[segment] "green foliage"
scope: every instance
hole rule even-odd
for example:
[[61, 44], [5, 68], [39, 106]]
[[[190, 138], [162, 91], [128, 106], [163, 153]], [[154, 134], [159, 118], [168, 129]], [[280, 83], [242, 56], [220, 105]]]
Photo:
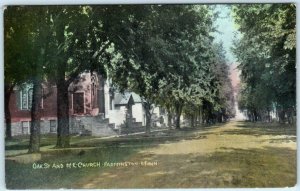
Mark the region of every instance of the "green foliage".
[[[32, 121], [30, 129], [31, 134], [30, 139], [30, 152], [35, 152], [39, 150], [39, 134], [40, 108], [40, 101], [42, 96], [41, 92], [42, 92], [41, 82], [44, 77], [44, 68], [46, 63], [45, 59], [46, 47], [44, 45], [47, 37], [46, 24], [43, 19], [45, 14], [47, 14], [46, 9], [42, 8], [38, 9], [33, 9], [33, 7], [8, 7], [5, 11], [5, 68], [5, 87], [13, 86], [18, 85], [20, 86], [27, 82], [32, 83], [33, 87], [31, 114]], [[6, 106], [6, 121], [10, 124], [10, 119], [9, 107]], [[6, 87], [5, 89], [7, 98], [6, 99], [6, 104], [7, 106], [9, 103], [10, 92]], [[7, 125], [7, 132], [9, 132], [10, 125]]]
[[[116, 5], [112, 6], [77, 6], [9, 7], [12, 11], [6, 11], [6, 18], [12, 21], [6, 21], [5, 33], [6, 39], [5, 50], [10, 52], [6, 57], [5, 63], [6, 80], [24, 82], [28, 76], [39, 76], [43, 79], [56, 84], [58, 99], [58, 130], [59, 138], [61, 133], [68, 137], [68, 125], [59, 119], [68, 120], [68, 88], [71, 83], [76, 81], [80, 73], [87, 71], [96, 71], [105, 77], [107, 72], [117, 88], [122, 91], [127, 90], [136, 92], [142, 97], [148, 112], [154, 104], [166, 107], [168, 111], [176, 110], [178, 119], [184, 107], [196, 110], [204, 106], [203, 102], [209, 103], [210, 113], [216, 112], [228, 115], [230, 106], [232, 89], [228, 75], [228, 70], [221, 45], [214, 44], [212, 35], [215, 31], [213, 24], [215, 16], [212, 7], [205, 5]], [[151, 117], [149, 111], [147, 117]], [[16, 69], [15, 65], [21, 66]], [[189, 113], [188, 109], [183, 112]]]
[[[219, 83], [224, 79], [213, 72], [215, 68], [220, 64], [226, 64], [220, 60], [224, 55], [220, 55], [218, 51], [213, 49], [213, 37], [211, 36], [214, 31], [213, 24], [214, 15], [212, 9], [205, 5], [138, 5], [134, 6], [119, 6], [111, 13], [113, 18], [114, 12], [127, 13], [127, 16], [122, 18], [122, 22], [119, 22], [117, 26], [124, 30], [113, 40], [115, 51], [120, 53], [116, 62], [111, 62], [109, 76], [118, 88], [122, 90], [128, 89], [137, 93], [146, 100], [170, 109], [175, 107], [175, 105], [192, 105], [192, 108], [197, 108], [202, 105], [203, 99], [209, 101], [214, 107], [216, 111], [220, 110], [224, 105], [224, 99], [219, 103], [216, 98], [225, 92], [222, 91], [218, 93], [218, 88], [222, 88], [226, 89], [224, 84]], [[225, 72], [228, 82], [228, 68], [219, 72]]]
[[295, 67], [296, 45], [295, 37], [296, 38], [295, 28], [296, 20], [296, 8], [294, 4], [257, 4], [255, 5], [237, 5], [233, 6], [233, 11], [235, 15], [235, 21], [239, 26], [239, 30], [243, 36], [240, 40], [235, 42], [234, 52], [240, 63], [239, 67], [242, 71], [241, 76], [244, 84], [241, 91], [241, 105], [252, 112], [261, 112], [274, 109], [273, 106], [276, 105], [277, 112], [280, 108], [284, 110], [295, 109], [295, 104], [296, 98], [295, 94], [296, 86], [296, 71]]
[[40, 29], [44, 27], [38, 26], [43, 24], [38, 16], [44, 10], [34, 11], [34, 9], [21, 7], [8, 6], [4, 13], [4, 23], [5, 27], [4, 36], [4, 47], [5, 52], [4, 57], [5, 61], [4, 68], [4, 76], [6, 84], [11, 84], [20, 85], [27, 81], [29, 81], [36, 75], [35, 72], [38, 63], [36, 58], [40, 58], [41, 51], [40, 47], [41, 43], [37, 37]]

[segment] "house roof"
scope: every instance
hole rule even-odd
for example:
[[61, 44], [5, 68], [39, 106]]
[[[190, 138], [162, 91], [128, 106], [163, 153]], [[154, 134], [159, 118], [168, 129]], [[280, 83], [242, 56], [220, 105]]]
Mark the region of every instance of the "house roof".
[[115, 105], [127, 105], [129, 103], [131, 95], [130, 93], [126, 93], [122, 94], [123, 93], [116, 93], [114, 97]]
[[138, 94], [131, 92], [126, 92], [122, 94], [123, 93], [116, 92], [118, 93], [115, 93], [114, 99], [115, 105], [127, 105], [129, 102], [131, 98], [134, 105], [135, 102], [136, 103], [140, 103], [142, 102], [141, 98]]
[[131, 94], [135, 103], [141, 103], [142, 101], [141, 97], [137, 94], [133, 92]]

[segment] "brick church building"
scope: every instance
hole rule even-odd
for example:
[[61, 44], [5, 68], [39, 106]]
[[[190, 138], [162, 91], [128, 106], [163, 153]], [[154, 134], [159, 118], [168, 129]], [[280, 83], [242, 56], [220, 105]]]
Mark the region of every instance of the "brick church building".
[[[113, 90], [110, 80], [104, 78], [100, 75], [96, 73], [81, 73], [79, 80], [73, 83], [69, 87], [69, 103], [70, 125], [70, 133], [77, 134], [89, 132], [90, 134], [98, 136], [113, 135], [120, 133], [121, 126], [125, 124], [126, 118], [130, 117], [132, 127], [136, 129], [140, 128], [142, 132], [145, 122], [145, 112], [142, 105], [142, 99], [137, 94], [130, 92], [120, 93]], [[32, 85], [26, 84], [15, 88], [11, 96], [9, 106], [11, 114], [11, 119], [12, 135], [25, 135], [30, 133], [30, 124], [31, 118], [30, 113], [32, 98]], [[41, 102], [42, 113], [41, 114], [41, 133], [45, 134], [57, 132], [57, 99], [56, 86], [47, 84], [43, 84], [43, 98]], [[156, 109], [154, 116], [159, 116], [159, 109]]]

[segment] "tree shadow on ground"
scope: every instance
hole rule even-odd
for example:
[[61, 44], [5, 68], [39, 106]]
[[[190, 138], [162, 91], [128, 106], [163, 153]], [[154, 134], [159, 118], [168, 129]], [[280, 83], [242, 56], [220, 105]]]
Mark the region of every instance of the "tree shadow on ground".
[[156, 146], [160, 144], [178, 142], [184, 140], [202, 139], [206, 139], [208, 134], [212, 134], [211, 130], [219, 128], [226, 123], [218, 123], [220, 124], [198, 126], [193, 128], [189, 127], [184, 127], [180, 129], [176, 129], [157, 131], [153, 131], [149, 134], [138, 134], [130, 135], [119, 137], [108, 139], [97, 139], [89, 141], [71, 144], [72, 147], [118, 147], [116, 146], [125, 147], [143, 147]]
[[273, 136], [279, 135], [296, 136], [296, 126], [290, 126], [286, 124], [270, 123], [262, 123], [242, 122], [238, 122], [237, 127], [239, 127], [239, 129], [226, 130], [222, 133], [231, 134], [251, 135], [255, 136], [270, 135], [275, 135]]
[[[183, 162], [179, 165], [179, 170], [175, 171], [167, 170], [169, 172], [173, 172], [173, 174], [168, 173], [168, 176], [157, 178], [157, 189], [161, 186], [166, 187], [171, 187], [175, 185], [181, 188], [204, 187], [240, 187], [283, 187], [294, 186], [296, 183], [296, 151], [291, 149], [285, 148], [267, 147], [263, 149], [247, 149], [223, 148], [219, 151], [206, 155], [194, 155], [196, 154], [184, 155], [158, 156], [155, 160], [159, 160], [160, 157], [166, 157], [168, 161], [172, 161], [172, 158]], [[181, 177], [184, 179], [179, 179], [177, 183], [174, 183], [177, 177]]]
[[[130, 135], [119, 137], [112, 138], [108, 139], [103, 139], [95, 137], [91, 137], [85, 136], [86, 137], [71, 136], [71, 148], [82, 147], [112, 147], [121, 146], [127, 144], [131, 144], [132, 147], [136, 146], [139, 147], [142, 145], [147, 146], [152, 145], [156, 145], [167, 142], [175, 142], [183, 140], [188, 140], [204, 138], [211, 133], [209, 131], [220, 127], [224, 125], [224, 123], [220, 123], [212, 125], [205, 125], [197, 126], [193, 128], [189, 127], [183, 127], [180, 129], [176, 129], [157, 131], [153, 131], [149, 134], [142, 134]], [[29, 136], [19, 136], [11, 140], [6, 142], [5, 150], [23, 150], [28, 149], [29, 140]], [[55, 145], [56, 141], [56, 135], [49, 135], [45, 134], [47, 135], [42, 135], [41, 142], [41, 147], [51, 145]], [[77, 141], [78, 139], [82, 139], [84, 141]], [[74, 142], [73, 139], [77, 139]], [[199, 133], [194, 134], [198, 131]]]
[[[55, 150], [42, 152], [42, 160], [38, 163], [61, 163], [106, 161], [113, 162], [117, 162], [130, 160], [135, 161], [157, 161], [159, 165], [150, 167], [133, 167], [128, 168], [122, 167], [115, 168], [49, 169], [44, 169], [34, 170], [31, 164], [20, 164], [13, 161], [6, 161], [6, 182], [9, 188], [82, 188], [88, 184], [93, 188], [187, 188], [238, 187], [277, 187], [294, 186], [296, 179], [296, 151], [291, 149], [285, 148], [267, 147], [263, 149], [239, 149], [226, 147], [220, 148], [218, 152], [203, 154], [199, 149], [199, 153], [187, 154], [159, 154], [138, 152], [162, 143], [167, 143], [180, 141], [192, 138], [198, 139], [205, 138], [202, 133], [208, 132], [200, 130], [195, 135], [193, 131], [183, 131], [185, 136], [171, 137], [173, 136], [141, 137], [130, 137], [114, 138], [110, 140], [96, 140], [89, 143], [74, 143], [72, 146], [77, 150]], [[200, 135], [204, 137], [196, 137]]]
[[177, 134], [173, 133], [171, 134], [167, 134], [156, 136], [150, 136], [145, 137], [141, 136], [129, 137], [122, 137], [116, 138], [109, 140], [110, 139], [100, 140], [96, 140], [88, 142], [71, 144], [71, 147], [96, 147], [100, 148], [107, 147], [145, 147], [149, 148], [151, 146], [156, 146], [160, 144], [178, 142], [184, 140], [200, 139], [204, 139], [208, 138], [204, 135], [194, 134]]
[[[20, 144], [10, 145], [5, 145], [5, 150], [23, 150], [28, 149], [28, 147], [29, 143], [18, 143]], [[42, 147], [52, 145], [52, 143], [43, 143], [39, 146]]]
[[[214, 124], [205, 124], [199, 125], [195, 127], [190, 127], [186, 126], [179, 129], [167, 129], [160, 131], [153, 131], [149, 134], [137, 134], [118, 137], [107, 139], [103, 139], [95, 137], [89, 136], [81, 137], [75, 136], [71, 136], [71, 148], [82, 147], [115, 147], [125, 145], [129, 145], [133, 147], [150, 146], [150, 145], [155, 146], [162, 143], [171, 142], [176, 142], [184, 140], [188, 140], [206, 138], [206, 135], [213, 134], [208, 131], [222, 127], [225, 123], [218, 123]], [[6, 141], [5, 146], [5, 150], [24, 150], [28, 149], [29, 140], [29, 136], [15, 136], [14, 139]], [[45, 146], [56, 145], [56, 135], [52, 134], [41, 135], [41, 147]], [[83, 141], [77, 141], [82, 140]]]
[[[220, 151], [205, 155], [201, 154], [175, 154], [167, 155], [141, 154], [134, 159], [145, 160], [158, 161], [158, 166], [149, 168], [130, 168], [108, 169], [106, 171], [97, 173], [97, 175], [90, 175], [85, 181], [77, 183], [75, 188], [82, 188], [88, 181], [90, 188], [240, 188], [244, 187], [248, 188], [259, 187], [283, 187], [294, 186], [296, 182], [296, 154], [295, 150], [282, 148], [268, 147], [262, 149], [246, 149], [222, 148]], [[133, 179], [127, 179], [133, 175], [137, 178]]]

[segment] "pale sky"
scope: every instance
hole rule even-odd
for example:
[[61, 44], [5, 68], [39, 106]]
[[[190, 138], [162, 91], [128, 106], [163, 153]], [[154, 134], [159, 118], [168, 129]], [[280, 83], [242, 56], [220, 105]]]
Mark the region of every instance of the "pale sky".
[[223, 42], [223, 46], [226, 52], [226, 56], [229, 63], [229, 64], [235, 62], [235, 57], [232, 53], [230, 49], [232, 45], [234, 37], [234, 34], [238, 32], [236, 28], [234, 26], [234, 21], [232, 17], [231, 16], [231, 11], [229, 6], [227, 5], [217, 5], [216, 10], [216, 11], [220, 12], [219, 17], [216, 21], [215, 24], [219, 33], [216, 33], [215, 36], [215, 41], [218, 42], [222, 41]]
[[216, 43], [221, 41], [226, 52], [226, 58], [230, 67], [230, 77], [234, 88], [236, 91], [239, 83], [240, 83], [239, 72], [237, 68], [237, 63], [236, 58], [232, 52], [231, 53], [231, 48], [233, 45], [233, 40], [239, 36], [235, 37], [235, 34], [239, 34], [234, 22], [229, 5], [217, 5], [216, 10], [216, 11], [220, 12], [215, 24], [219, 33], [215, 33], [215, 39]]

